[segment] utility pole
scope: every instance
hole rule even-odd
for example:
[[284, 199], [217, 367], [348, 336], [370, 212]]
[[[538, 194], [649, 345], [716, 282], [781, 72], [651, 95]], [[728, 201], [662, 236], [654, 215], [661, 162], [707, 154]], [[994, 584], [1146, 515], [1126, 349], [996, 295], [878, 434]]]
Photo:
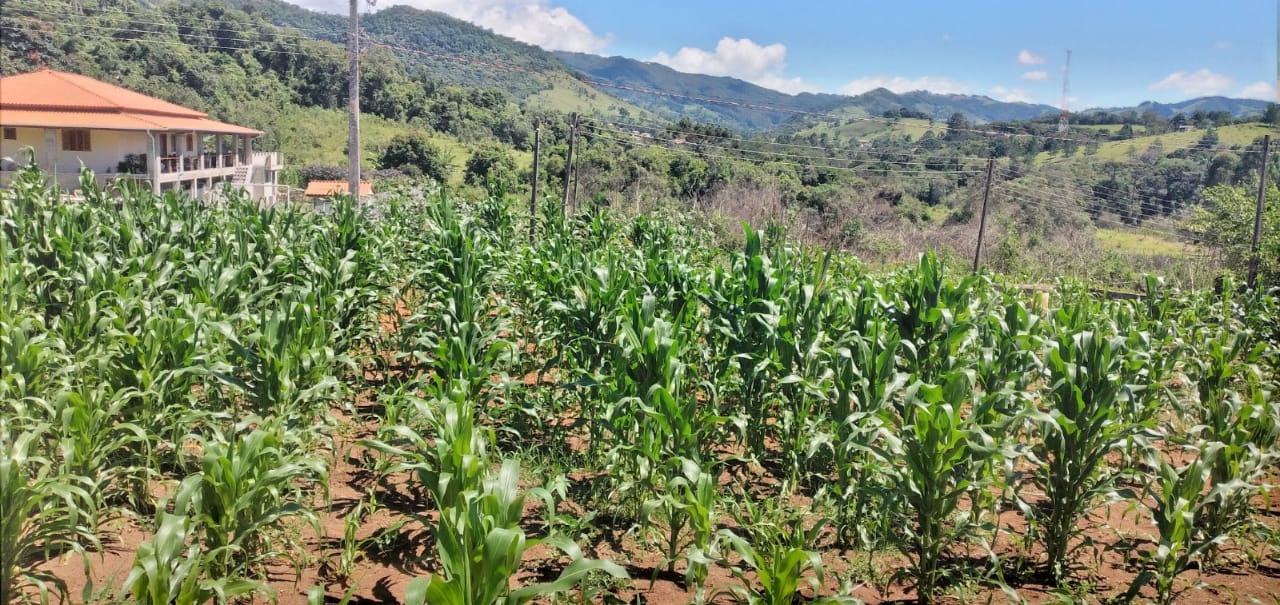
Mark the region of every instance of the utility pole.
[[1256, 288], [1257, 276], [1260, 258], [1260, 241], [1267, 183], [1267, 177], [1270, 136], [1269, 134], [1264, 136], [1261, 153], [1262, 157], [1260, 170], [1253, 232], [1252, 237], [1251, 252], [1248, 279], [1248, 284], [1251, 289]]
[[349, 194], [354, 202], [359, 206], [360, 180], [360, 113], [359, 90], [360, 83], [359, 72], [359, 17], [358, 10], [359, 0], [349, 0], [350, 8], [350, 28], [348, 44], [350, 56], [349, 87], [349, 131], [348, 154], [349, 167], [348, 176]]
[[1071, 50], [1066, 50], [1066, 58], [1063, 69], [1062, 90], [1062, 96], [1060, 106], [1060, 113], [1057, 130], [1060, 134], [1068, 132], [1068, 123], [1069, 117], [1068, 108], [1069, 86], [1070, 67], [1071, 57]]
[[570, 117], [568, 144], [567, 153], [564, 170], [564, 182], [563, 205], [567, 212], [569, 207], [572, 188], [571, 183], [575, 141], [578, 121], [577, 113], [573, 113]]
[[533, 122], [534, 134], [534, 151], [532, 171], [532, 190], [529, 211], [529, 241], [532, 246], [535, 236], [535, 232], [539, 183], [540, 147], [540, 122], [536, 117]]
[[977, 275], [980, 265], [980, 260], [985, 229], [985, 224], [987, 216], [989, 199], [991, 188], [994, 162], [994, 158], [989, 158], [987, 164], [983, 200], [980, 215], [980, 220], [973, 264], [973, 273]]

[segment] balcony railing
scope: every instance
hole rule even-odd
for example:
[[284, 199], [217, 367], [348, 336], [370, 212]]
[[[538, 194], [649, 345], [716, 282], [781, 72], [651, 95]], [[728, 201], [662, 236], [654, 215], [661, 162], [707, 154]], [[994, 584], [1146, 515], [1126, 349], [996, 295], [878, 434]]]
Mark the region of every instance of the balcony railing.
[[223, 154], [208, 153], [200, 155], [181, 155], [161, 156], [160, 161], [160, 174], [174, 174], [193, 171], [231, 169], [240, 164], [237, 160], [237, 154], [233, 153]]

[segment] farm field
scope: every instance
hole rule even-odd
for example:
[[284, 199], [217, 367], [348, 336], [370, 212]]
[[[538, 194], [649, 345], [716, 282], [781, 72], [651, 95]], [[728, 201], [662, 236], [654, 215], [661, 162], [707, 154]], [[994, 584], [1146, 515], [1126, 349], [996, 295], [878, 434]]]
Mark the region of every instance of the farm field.
[[[1195, 145], [1205, 135], [1206, 129], [1194, 129], [1155, 135], [1139, 136], [1125, 140], [1104, 142], [1099, 145], [1097, 153], [1089, 157], [1098, 161], [1124, 161], [1132, 157], [1139, 156], [1158, 141], [1166, 154], [1177, 149]], [[1273, 128], [1263, 124], [1235, 124], [1216, 129], [1219, 137], [1218, 147], [1249, 146], [1257, 138], [1273, 133]], [[1042, 151], [1036, 158], [1036, 163], [1063, 161], [1062, 156]], [[1085, 157], [1083, 147], [1074, 157]]]
[[801, 137], [826, 134], [835, 141], [847, 141], [872, 138], [889, 133], [910, 136], [912, 140], [917, 140], [931, 130], [937, 135], [945, 132], [946, 126], [945, 122], [935, 122], [931, 124], [929, 120], [913, 118], [900, 118], [889, 122], [882, 119], [864, 120], [854, 116], [846, 123], [834, 124], [827, 122], [798, 131], [795, 135]]
[[99, 192], [86, 181], [84, 202], [63, 203], [29, 170], [0, 197], [0, 554], [0, 604], [63, 598], [74, 603], [542, 603], [1053, 602], [1273, 602], [1280, 594], [1280, 504], [1269, 497], [1280, 443], [1280, 299], [1226, 285], [1221, 293], [1176, 291], [1151, 278], [1140, 300], [1099, 300], [1084, 285], [1062, 282], [1045, 298], [925, 255], [910, 267], [874, 274], [846, 254], [793, 247], [778, 229], [749, 230], [734, 244], [719, 243], [677, 213], [625, 218], [594, 209], [569, 217], [551, 200], [529, 218], [521, 200], [461, 200], [433, 191], [411, 191], [373, 210], [339, 203], [326, 215], [301, 208], [262, 209], [243, 199], [208, 208], [178, 196]]

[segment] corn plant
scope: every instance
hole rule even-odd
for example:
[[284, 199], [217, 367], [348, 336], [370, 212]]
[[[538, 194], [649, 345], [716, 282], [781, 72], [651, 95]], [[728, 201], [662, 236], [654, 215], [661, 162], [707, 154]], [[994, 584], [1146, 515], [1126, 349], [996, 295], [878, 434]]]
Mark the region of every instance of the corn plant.
[[[828, 604], [839, 603], [847, 604], [856, 603], [854, 599], [842, 596], [822, 596], [824, 566], [820, 555], [811, 548], [822, 529], [822, 523], [806, 528], [802, 519], [795, 518], [780, 520], [768, 518], [773, 509], [745, 500], [735, 515], [738, 523], [745, 535], [741, 536], [728, 529], [718, 531], [717, 539], [740, 558], [740, 562], [731, 565], [730, 571], [741, 583], [724, 590], [737, 602], [746, 605], [792, 605], [799, 602]], [[803, 593], [806, 588], [811, 592], [811, 596]]]
[[906, 384], [908, 375], [897, 371], [896, 353], [899, 345], [895, 326], [882, 321], [871, 321], [863, 334], [851, 333], [848, 340], [836, 350], [832, 362], [832, 387], [834, 392], [827, 415], [827, 426], [816, 431], [809, 440], [807, 456], [814, 465], [825, 450], [832, 473], [820, 475], [819, 486], [832, 500], [836, 510], [835, 527], [841, 540], [849, 544], [856, 538], [865, 547], [872, 548], [897, 531], [888, 515], [879, 514], [890, 497], [880, 480], [882, 467], [886, 463], [874, 454], [872, 447], [883, 426], [885, 411], [893, 408], [895, 398]]
[[621, 482], [619, 491], [629, 494], [636, 511], [659, 490], [661, 481], [669, 469], [677, 471], [680, 460], [702, 461], [711, 459], [710, 452], [718, 427], [723, 420], [716, 412], [715, 406], [702, 404], [685, 384], [687, 365], [681, 357], [687, 349], [688, 330], [683, 324], [684, 318], [669, 320], [658, 315], [656, 296], [647, 295], [641, 300], [631, 299], [625, 304], [615, 340], [613, 365], [614, 375], [605, 387], [611, 401], [607, 421], [612, 435], [621, 442], [610, 453], [621, 473], [617, 478]]
[[523, 509], [523, 496], [518, 491], [519, 467], [512, 461], [506, 461], [497, 473], [485, 479], [480, 489], [465, 491], [453, 507], [441, 509], [435, 532], [442, 570], [432, 577], [415, 579], [406, 590], [405, 605], [490, 605], [495, 604], [520, 605], [541, 596], [563, 592], [576, 586], [591, 572], [602, 572], [617, 578], [627, 578], [625, 571], [613, 563], [583, 558], [573, 543], [550, 541], [549, 545], [560, 547], [573, 560], [555, 581], [510, 589], [510, 579], [519, 569], [524, 552], [540, 541], [527, 539], [519, 525]]
[[714, 466], [704, 470], [691, 460], [681, 458], [679, 475], [670, 478], [663, 487], [663, 493], [643, 504], [640, 517], [646, 525], [665, 525], [666, 536], [663, 551], [668, 571], [673, 572], [681, 550], [685, 550], [686, 570], [686, 585], [696, 588], [700, 600], [708, 572], [708, 558], [713, 551], [713, 539], [719, 517], [720, 501], [718, 478]]
[[266, 585], [256, 581], [211, 575], [206, 568], [207, 555], [198, 543], [189, 543], [195, 522], [184, 514], [172, 514], [162, 510], [158, 513], [155, 533], [152, 539], [138, 546], [133, 565], [123, 584], [138, 605], [199, 605], [216, 600], [220, 603], [227, 603], [239, 596], [259, 593], [272, 594]]
[[972, 377], [964, 372], [956, 371], [946, 376], [942, 387], [919, 383], [907, 389], [902, 412], [891, 421], [894, 431], [883, 431], [881, 453], [887, 462], [901, 462], [888, 470], [890, 483], [898, 500], [905, 508], [904, 540], [898, 546], [911, 561], [910, 574], [914, 580], [919, 604], [932, 603], [954, 570], [944, 563], [949, 549], [973, 533], [977, 521], [971, 516], [961, 516], [959, 507], [962, 496], [974, 489], [982, 489], [988, 482], [988, 477], [977, 472], [976, 460], [990, 451], [990, 439], [961, 407], [975, 400]]
[[219, 435], [202, 441], [201, 472], [188, 478], [193, 484], [192, 489], [179, 491], [175, 509], [192, 511], [206, 554], [203, 564], [215, 578], [251, 571], [260, 563], [282, 553], [282, 544], [274, 542], [282, 520], [296, 516], [315, 524], [315, 514], [306, 504], [310, 488], [327, 480], [327, 470], [323, 461], [308, 457], [296, 441], [288, 437], [276, 422], [268, 421], [264, 425], [251, 429], [240, 427], [242, 434], [226, 437]]
[[67, 591], [65, 582], [48, 572], [37, 569], [35, 563], [63, 551], [79, 551], [83, 557], [83, 544], [95, 544], [96, 527], [86, 525], [86, 518], [77, 511], [91, 501], [88, 482], [80, 478], [53, 474], [51, 461], [31, 454], [34, 447], [43, 437], [48, 427], [38, 426], [15, 435], [6, 421], [0, 419], [0, 556], [0, 604], [16, 603], [32, 590], [38, 594], [41, 603], [48, 604], [51, 589], [65, 600]]
[[1136, 396], [1138, 375], [1145, 370], [1144, 357], [1128, 349], [1125, 338], [1084, 331], [1060, 333], [1051, 344], [1045, 363], [1048, 388], [1043, 397], [1045, 409], [1030, 408], [1025, 412], [1041, 439], [1031, 444], [1028, 460], [1033, 466], [1029, 481], [1046, 496], [1045, 506], [1037, 509], [1019, 498], [1017, 502], [1023, 511], [1036, 525], [1046, 552], [1048, 568], [1056, 580], [1065, 581], [1072, 569], [1071, 555], [1083, 545], [1079, 520], [1090, 511], [1099, 499], [1112, 493], [1118, 471], [1106, 467], [1106, 455], [1141, 437], [1148, 428], [1134, 422], [1124, 414], [1127, 401]]
[[488, 462], [487, 453], [490, 436], [486, 430], [475, 425], [475, 407], [468, 396], [469, 386], [455, 384], [453, 390], [433, 401], [409, 398], [414, 422], [424, 422], [434, 436], [434, 442], [410, 424], [385, 427], [380, 431], [382, 439], [361, 441], [363, 445], [394, 457], [400, 461], [389, 469], [389, 472], [409, 471], [433, 499], [439, 510], [450, 510], [457, 507], [466, 493], [477, 491], [483, 483]]
[[959, 367], [973, 338], [972, 311], [972, 291], [977, 281], [977, 276], [969, 276], [956, 283], [946, 278], [944, 265], [933, 252], [922, 254], [915, 269], [901, 273], [897, 281], [896, 295], [891, 301], [888, 312], [898, 324], [899, 335], [903, 340], [902, 361], [913, 370], [922, 381], [937, 381], [953, 368]]
[[1135, 586], [1153, 579], [1157, 592], [1157, 602], [1163, 605], [1173, 602], [1179, 593], [1175, 586], [1177, 577], [1229, 539], [1228, 528], [1208, 526], [1203, 522], [1206, 514], [1211, 515], [1214, 504], [1233, 497], [1234, 493], [1248, 487], [1242, 482], [1212, 483], [1214, 460], [1222, 450], [1222, 444], [1212, 443], [1201, 445], [1197, 458], [1185, 467], [1176, 468], [1164, 460], [1159, 461], [1157, 477], [1144, 487], [1145, 497], [1153, 503], [1148, 508], [1159, 538], [1155, 550], [1145, 554], [1151, 569], [1135, 578]]
[[84, 477], [90, 486], [89, 518], [94, 519], [110, 500], [120, 497], [133, 498], [136, 504], [144, 498], [146, 479], [150, 473], [145, 464], [150, 457], [148, 436], [138, 425], [120, 420], [130, 395], [129, 391], [112, 393], [106, 384], [88, 385], [61, 394], [56, 412], [59, 420], [56, 437], [63, 475]]
[[762, 458], [766, 455], [765, 442], [771, 413], [767, 387], [777, 371], [775, 349], [780, 316], [780, 302], [787, 294], [785, 251], [777, 249], [772, 260], [766, 252], [759, 233], [746, 226], [746, 242], [742, 254], [734, 258], [730, 271], [717, 270], [703, 298], [716, 321], [715, 331], [720, 335], [726, 349], [722, 358], [726, 368], [730, 363], [736, 366], [739, 386], [737, 397], [743, 417], [734, 422], [744, 428], [746, 445], [753, 455]]

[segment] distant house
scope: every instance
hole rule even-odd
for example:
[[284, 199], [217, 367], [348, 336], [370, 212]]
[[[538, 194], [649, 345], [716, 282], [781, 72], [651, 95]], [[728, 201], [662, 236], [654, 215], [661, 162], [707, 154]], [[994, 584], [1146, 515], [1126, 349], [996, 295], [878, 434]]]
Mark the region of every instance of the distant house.
[[[303, 195], [312, 200], [316, 199], [349, 195], [349, 181], [325, 180], [313, 180], [308, 183]], [[373, 191], [371, 183], [367, 181], [361, 181], [359, 185], [359, 197], [364, 198], [372, 195]]]
[[0, 157], [13, 160], [0, 165], [0, 187], [8, 183], [16, 169], [27, 162], [23, 149], [33, 148], [37, 166], [53, 176], [64, 190], [78, 187], [81, 165], [92, 169], [101, 185], [120, 177], [146, 181], [154, 192], [181, 191], [206, 199], [228, 184], [245, 189], [252, 198], [269, 204], [275, 201], [282, 164], [276, 152], [254, 152], [251, 142], [261, 131], [209, 119], [207, 114], [80, 75], [45, 69], [36, 72], [0, 77]]

